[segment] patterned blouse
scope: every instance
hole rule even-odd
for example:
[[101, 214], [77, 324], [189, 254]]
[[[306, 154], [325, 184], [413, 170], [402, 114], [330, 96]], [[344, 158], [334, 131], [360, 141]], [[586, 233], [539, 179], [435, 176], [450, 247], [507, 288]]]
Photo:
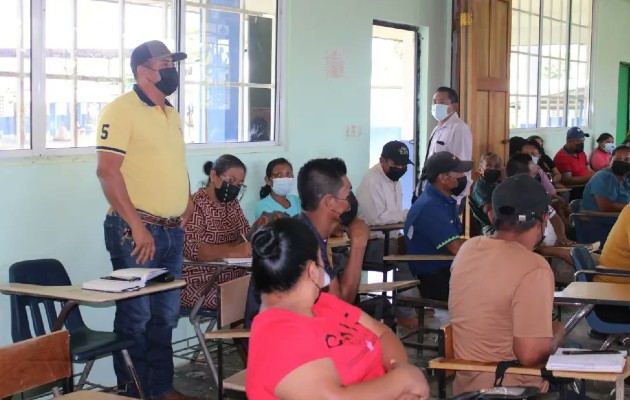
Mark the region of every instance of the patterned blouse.
[[[189, 260], [199, 261], [198, 252], [200, 244], [224, 244], [236, 241], [249, 231], [249, 225], [237, 200], [226, 203], [215, 203], [211, 200], [206, 191], [202, 188], [193, 195], [192, 199], [194, 207], [192, 217], [186, 227], [184, 250], [184, 257]], [[196, 265], [190, 265], [184, 262], [182, 276], [187, 283], [181, 293], [181, 307], [192, 308], [201, 295], [206, 284], [215, 274], [219, 274], [216, 281], [204, 301], [203, 308], [215, 310], [217, 306], [217, 293], [218, 284], [232, 280], [240, 276], [246, 275], [247, 271], [241, 268], [234, 268], [212, 267]]]
[[241, 234], [246, 235], [248, 234], [250, 227], [237, 199], [227, 203], [214, 203], [206, 192], [205, 188], [200, 188], [192, 197], [194, 208], [191, 219], [187, 225], [185, 233], [184, 257], [190, 260], [199, 261], [198, 256], [198, 252], [200, 244], [224, 244], [236, 241], [241, 238]]

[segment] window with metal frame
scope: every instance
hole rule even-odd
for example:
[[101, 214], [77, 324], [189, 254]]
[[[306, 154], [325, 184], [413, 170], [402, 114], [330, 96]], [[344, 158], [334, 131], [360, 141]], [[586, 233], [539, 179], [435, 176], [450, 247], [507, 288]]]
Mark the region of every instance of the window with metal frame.
[[134, 79], [129, 66], [131, 51], [142, 42], [155, 39], [164, 41], [173, 51], [180, 50], [188, 53], [188, 58], [180, 67], [182, 87], [170, 99], [180, 112], [185, 140], [189, 144], [210, 146], [214, 143], [263, 141], [276, 142], [277, 96], [276, 73], [278, 18], [278, 0], [122, 0], [116, 1], [94, 0], [3, 0], [3, 12], [0, 17], [4, 32], [0, 40], [0, 150], [0, 154], [36, 155], [85, 153], [95, 144], [97, 119], [103, 107], [118, 96], [131, 89]]
[[590, 67], [593, 0], [512, 0], [512, 26], [510, 72], [510, 129], [545, 128], [575, 126], [587, 126], [589, 122]]

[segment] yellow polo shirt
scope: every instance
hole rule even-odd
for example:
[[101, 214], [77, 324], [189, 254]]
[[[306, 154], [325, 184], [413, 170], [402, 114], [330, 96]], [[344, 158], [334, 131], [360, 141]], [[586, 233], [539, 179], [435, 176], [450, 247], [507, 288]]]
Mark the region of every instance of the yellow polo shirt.
[[136, 84], [133, 90], [119, 97], [103, 109], [98, 126], [96, 151], [115, 153], [124, 157], [121, 170], [129, 196], [134, 207], [160, 217], [179, 217], [185, 210], [189, 197], [189, 183], [185, 160], [185, 144], [180, 125], [180, 115], [167, 101], [164, 111], [147, 97]]
[[[630, 270], [630, 206], [626, 206], [621, 212], [608, 237], [604, 246], [599, 262], [602, 267], [613, 269]], [[630, 279], [620, 277], [600, 276], [596, 276], [595, 281], [606, 282], [630, 283]]]

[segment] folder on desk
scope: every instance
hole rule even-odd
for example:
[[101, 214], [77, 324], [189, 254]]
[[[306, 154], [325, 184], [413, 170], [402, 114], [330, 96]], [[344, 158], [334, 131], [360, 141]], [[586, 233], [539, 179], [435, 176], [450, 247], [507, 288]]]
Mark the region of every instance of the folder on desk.
[[[547, 370], [570, 371], [585, 372], [620, 373], [624, 370], [626, 359], [627, 351], [621, 351], [611, 354], [589, 354], [588, 350], [559, 348], [554, 355], [550, 356], [546, 366]], [[566, 351], [584, 351], [584, 354], [576, 354], [566, 355], [562, 353]]]
[[112, 272], [110, 276], [85, 282], [82, 286], [83, 289], [110, 292], [122, 292], [136, 290], [145, 287], [148, 281], [154, 279], [167, 273], [168, 271], [162, 268], [124, 268]]

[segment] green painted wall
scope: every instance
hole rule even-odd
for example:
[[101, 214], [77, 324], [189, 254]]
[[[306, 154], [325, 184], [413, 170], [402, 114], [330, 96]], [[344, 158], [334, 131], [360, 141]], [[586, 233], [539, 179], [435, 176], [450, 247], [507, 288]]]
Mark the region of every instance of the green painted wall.
[[626, 64], [620, 64], [619, 67], [618, 92], [617, 109], [617, 118], [616, 143], [621, 143], [626, 138], [628, 127], [628, 107], [629, 109], [628, 99], [630, 79], [630, 67]]
[[[251, 218], [266, 164], [272, 157], [285, 156], [297, 167], [310, 158], [326, 156], [340, 156], [347, 161], [351, 181], [356, 185], [368, 167], [369, 145], [371, 44], [372, 20], [377, 19], [420, 26], [423, 37], [421, 90], [420, 95], [424, 102], [419, 116], [423, 139], [420, 145], [424, 147], [426, 134], [433, 126], [433, 121], [427, 123], [433, 89], [450, 81], [450, 0], [289, 0], [286, 9], [285, 61], [282, 69], [285, 79], [282, 131], [283, 143], [281, 147], [224, 147], [211, 151], [190, 151], [187, 158], [192, 185], [196, 189], [203, 177], [202, 166], [204, 162], [226, 152], [237, 154], [249, 167], [246, 183], [250, 187], [242, 203], [247, 215]], [[20, 159], [0, 159], [0, 217], [3, 222], [0, 231], [0, 282], [8, 282], [8, 266], [19, 260], [49, 257], [60, 259], [66, 267], [72, 280], [78, 282], [107, 274], [111, 267], [103, 242], [102, 223], [107, 206], [95, 175], [95, 156], [91, 154], [82, 156]], [[87, 324], [96, 329], [112, 329], [113, 307], [93, 307], [81, 306]], [[326, 50], [343, 50], [345, 55], [345, 77], [335, 80], [327, 79], [325, 72]], [[8, 297], [0, 295], [0, 345], [10, 343], [10, 318]], [[113, 383], [110, 360], [98, 361], [92, 373], [98, 381]], [[181, 319], [175, 337], [192, 336], [192, 331], [187, 320]], [[362, 135], [350, 138], [345, 136], [348, 124], [360, 127]]]
[[[589, 127], [583, 127], [584, 131], [592, 133], [584, 146], [589, 150], [596, 145], [594, 141], [601, 132], [617, 132], [617, 102], [619, 67], [621, 62], [630, 62], [630, 48], [622, 38], [630, 36], [630, 26], [626, 23], [630, 18], [630, 2], [626, 0], [594, 0], [595, 5], [593, 15], [594, 20], [591, 63], [591, 119]], [[545, 146], [547, 151], [552, 157], [564, 145], [566, 137], [566, 128], [554, 128], [552, 129], [517, 130], [510, 131], [512, 136], [527, 136], [535, 134], [545, 137]]]

